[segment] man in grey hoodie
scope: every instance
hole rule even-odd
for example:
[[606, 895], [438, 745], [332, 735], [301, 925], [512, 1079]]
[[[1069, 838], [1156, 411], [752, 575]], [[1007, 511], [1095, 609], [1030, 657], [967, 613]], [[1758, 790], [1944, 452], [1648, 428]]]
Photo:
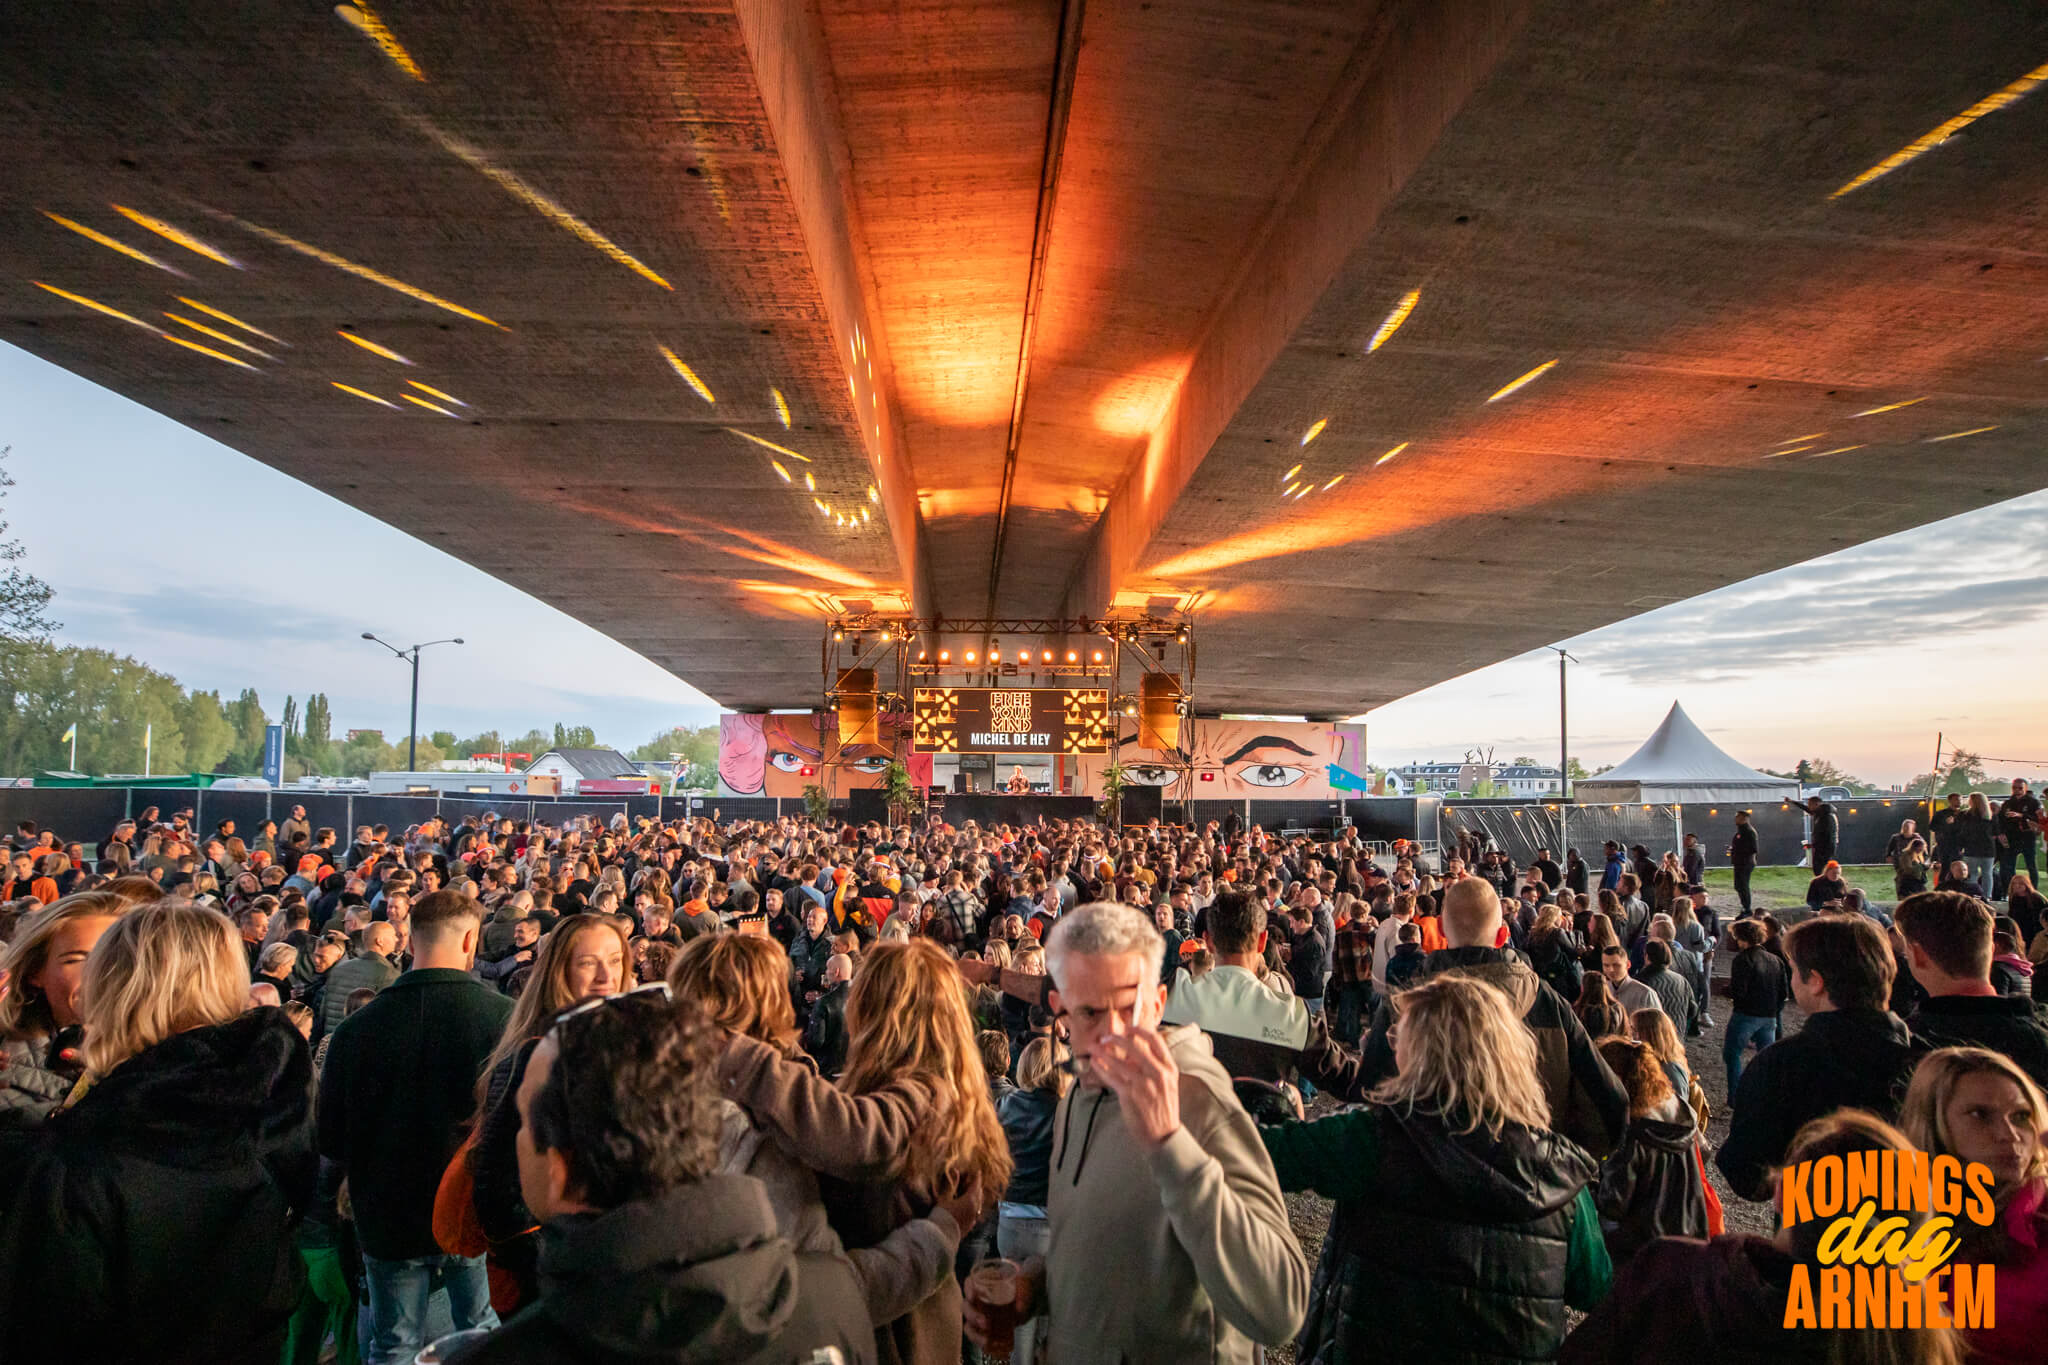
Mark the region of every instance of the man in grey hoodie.
[[[1057, 1110], [1048, 1206], [1053, 1255], [1027, 1267], [1024, 1315], [1047, 1314], [1050, 1356], [1066, 1365], [1093, 1362], [1252, 1362], [1258, 1345], [1289, 1341], [1305, 1317], [1310, 1277], [1268, 1155], [1201, 1029], [1192, 1025], [1160, 1027], [1168, 990], [1159, 980], [1163, 941], [1145, 917], [1128, 907], [1096, 903], [1061, 917], [1046, 947], [1051, 1006], [1067, 1018], [1080, 1079]], [[985, 1342], [984, 1322], [968, 1303], [969, 1338]]]

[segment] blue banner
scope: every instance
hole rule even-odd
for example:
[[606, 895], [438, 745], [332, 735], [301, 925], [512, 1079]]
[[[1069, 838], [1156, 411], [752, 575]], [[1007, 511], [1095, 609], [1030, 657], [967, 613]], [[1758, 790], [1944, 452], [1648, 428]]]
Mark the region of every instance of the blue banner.
[[1370, 779], [1358, 775], [1336, 764], [1327, 764], [1329, 784], [1334, 788], [1353, 790], [1364, 792], [1370, 789]]
[[263, 759], [263, 777], [274, 788], [283, 784], [284, 726], [274, 724], [266, 727], [266, 734]]

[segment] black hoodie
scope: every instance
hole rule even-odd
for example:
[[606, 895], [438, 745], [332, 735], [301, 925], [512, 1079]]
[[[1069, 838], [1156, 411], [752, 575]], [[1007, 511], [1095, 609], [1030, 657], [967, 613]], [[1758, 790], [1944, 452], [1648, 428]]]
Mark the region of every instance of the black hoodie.
[[843, 1256], [799, 1253], [779, 1234], [764, 1185], [750, 1176], [714, 1175], [654, 1199], [553, 1220], [541, 1230], [540, 1301], [497, 1332], [451, 1357], [451, 1365], [788, 1365], [822, 1347], [836, 1346], [850, 1365], [874, 1362], [874, 1332], [853, 1269]]
[[55, 1113], [0, 1173], [0, 1337], [10, 1358], [170, 1365], [275, 1362], [304, 1277], [292, 1232], [313, 1196], [315, 1176], [310, 1058], [303, 1040], [278, 1009], [265, 1007], [220, 1025], [181, 1032], [118, 1065], [69, 1108]]

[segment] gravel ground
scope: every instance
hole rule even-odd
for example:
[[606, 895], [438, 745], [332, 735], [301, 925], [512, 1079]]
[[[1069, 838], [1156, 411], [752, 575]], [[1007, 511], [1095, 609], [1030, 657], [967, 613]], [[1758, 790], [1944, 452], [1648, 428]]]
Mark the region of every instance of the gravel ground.
[[[1713, 1161], [1713, 1152], [1728, 1133], [1729, 1111], [1725, 1069], [1721, 1052], [1729, 1010], [1727, 1000], [1717, 997], [1712, 1006], [1715, 1022], [1699, 1037], [1685, 1040], [1689, 1067], [1708, 1097], [1711, 1112], [1706, 1135], [1708, 1178], [1723, 1204], [1727, 1231], [1769, 1236], [1772, 1232], [1772, 1205], [1741, 1200], [1732, 1193]], [[1309, 1194], [1287, 1195], [1290, 1221], [1312, 1268], [1315, 1264], [1330, 1222], [1332, 1202]], [[1309, 1107], [1309, 1118], [1321, 1117], [1340, 1108], [1325, 1096], [1319, 1096]], [[1782, 1020], [1785, 1033], [1796, 1031], [1804, 1017], [1796, 1005], [1788, 1005]], [[1292, 1344], [1269, 1353], [1269, 1361], [1293, 1362]], [[1717, 964], [1718, 976], [1724, 981], [1727, 953], [1719, 953]]]

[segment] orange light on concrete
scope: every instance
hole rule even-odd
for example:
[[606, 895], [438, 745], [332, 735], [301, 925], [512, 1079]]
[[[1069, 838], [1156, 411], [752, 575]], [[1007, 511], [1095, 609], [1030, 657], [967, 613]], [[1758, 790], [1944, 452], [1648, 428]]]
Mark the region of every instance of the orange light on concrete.
[[165, 310], [164, 316], [177, 323], [210, 338], [266, 359], [273, 359], [268, 353], [224, 332], [180, 315]]
[[179, 296], [178, 301], [209, 316], [281, 346], [289, 346], [289, 343], [226, 312], [191, 298]]
[[1286, 483], [1294, 481], [1296, 477], [1302, 470], [1304, 466], [1298, 463], [1281, 476], [1282, 483]]
[[1393, 460], [1409, 447], [1413, 442], [1402, 442], [1386, 452], [1375, 460], [1374, 465], [1376, 467], [1383, 465]]
[[332, 267], [430, 305], [502, 330], [509, 330], [492, 318], [314, 245], [236, 216], [209, 210], [217, 217], [278, 246], [294, 251]]
[[780, 478], [787, 483], [793, 481], [790, 471], [779, 461], [771, 458], [771, 465]]
[[432, 402], [409, 393], [402, 393], [401, 397], [406, 401], [414, 404], [422, 408], [461, 421], [459, 414]]
[[1398, 331], [1413, 311], [1420, 299], [1420, 288], [1407, 293], [1394, 307], [1372, 337], [1367, 348], [1369, 353], [1377, 350]]
[[1316, 421], [1306, 432], [1301, 439], [1300, 444], [1304, 447], [1314, 441], [1328, 426], [1329, 419], [1325, 418]]
[[163, 339], [179, 346], [244, 369], [254, 370], [256, 367], [236, 357], [175, 335], [162, 333]]
[[183, 276], [184, 272], [138, 249], [67, 217], [44, 210], [44, 216], [63, 227], [95, 243], [129, 258], [160, 270]]
[[1807, 456], [1808, 459], [1816, 459], [1866, 448], [1866, 444], [1860, 443], [1858, 444], [1839, 447]]
[[715, 398], [710, 390], [689, 365], [667, 346], [658, 344], [658, 349], [674, 371], [708, 404], [715, 404]]
[[150, 323], [100, 302], [36, 280], [36, 287], [71, 302], [138, 327], [157, 335], [163, 335], [163, 330]]
[[1870, 408], [1853, 414], [1854, 417], [1865, 417], [1893, 411], [1912, 406], [1926, 400], [1922, 397]]
[[1822, 431], [1781, 441], [1778, 445], [1790, 445], [1805, 442], [1816, 441], [1827, 434]]
[[782, 427], [787, 430], [791, 427], [791, 412], [787, 402], [779, 389], [771, 387], [771, 398], [779, 421]]
[[1933, 444], [1943, 442], [1992, 431], [1999, 429], [1997, 424], [1929, 437], [1923, 443]]
[[1559, 363], [1557, 357], [1541, 364], [1502, 387], [1490, 396], [1485, 402], [1491, 403], [1496, 402], [1511, 395], [1534, 381]]
[[417, 63], [365, 0], [355, 0], [355, 3], [336, 4], [335, 13], [339, 18], [371, 41], [395, 67], [413, 79], [423, 82], [427, 79]]
[[221, 264], [237, 269], [244, 269], [240, 263], [217, 249], [167, 222], [117, 203], [110, 206], [136, 224], [184, 248]]
[[337, 335], [363, 349], [388, 360], [408, 366], [412, 366], [413, 362], [394, 350], [347, 331], [338, 330]]
[[409, 385], [437, 399], [463, 407], [469, 406], [466, 402], [429, 385], [416, 380], [407, 380]]
[[2048, 65], [2042, 65], [2027, 73], [1864, 171], [1830, 194], [1830, 199], [1838, 199], [1895, 170], [1938, 146], [1979, 118], [2012, 104], [2048, 80]]
[[398, 411], [397, 405], [383, 398], [338, 381], [330, 381], [334, 387], [344, 392], [365, 400]]
[[727, 432], [776, 453], [790, 457], [806, 464], [814, 463], [811, 458], [790, 448], [735, 428], [725, 427]]

